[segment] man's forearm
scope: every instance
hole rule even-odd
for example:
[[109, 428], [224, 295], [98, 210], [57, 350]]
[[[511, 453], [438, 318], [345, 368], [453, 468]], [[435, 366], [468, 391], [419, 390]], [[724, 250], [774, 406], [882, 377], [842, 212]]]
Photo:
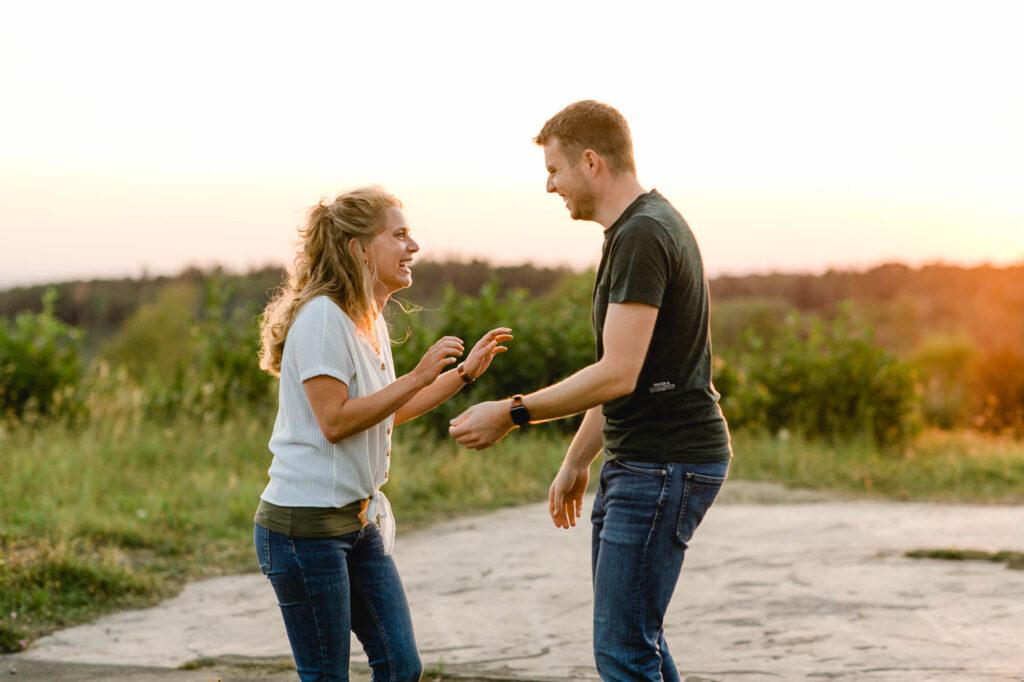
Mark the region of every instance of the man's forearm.
[[565, 465], [574, 468], [588, 468], [593, 461], [603, 451], [603, 441], [602, 432], [604, 420], [601, 406], [595, 406], [588, 410], [567, 451], [565, 458]]
[[629, 393], [634, 389], [636, 380], [611, 363], [600, 361], [581, 370], [563, 381], [525, 396], [523, 401], [530, 413], [531, 421], [538, 422], [561, 418], [598, 406]]

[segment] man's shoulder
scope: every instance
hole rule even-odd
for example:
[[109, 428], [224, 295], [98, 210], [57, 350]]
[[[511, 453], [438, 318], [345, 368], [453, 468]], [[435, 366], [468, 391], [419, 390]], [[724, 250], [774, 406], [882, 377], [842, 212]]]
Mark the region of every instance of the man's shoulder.
[[660, 231], [666, 234], [675, 236], [689, 229], [682, 216], [668, 200], [655, 190], [646, 194], [633, 206], [633, 210], [623, 222], [620, 231], [624, 233], [651, 231]]

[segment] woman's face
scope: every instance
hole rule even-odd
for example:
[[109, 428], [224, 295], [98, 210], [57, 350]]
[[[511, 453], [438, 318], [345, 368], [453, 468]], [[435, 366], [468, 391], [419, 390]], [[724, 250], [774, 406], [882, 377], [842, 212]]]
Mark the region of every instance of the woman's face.
[[401, 210], [392, 206], [387, 210], [385, 228], [369, 242], [366, 251], [368, 264], [372, 272], [376, 272], [375, 292], [388, 296], [412, 285], [412, 274], [409, 266], [413, 260], [413, 256], [420, 248], [412, 238], [404, 216]]

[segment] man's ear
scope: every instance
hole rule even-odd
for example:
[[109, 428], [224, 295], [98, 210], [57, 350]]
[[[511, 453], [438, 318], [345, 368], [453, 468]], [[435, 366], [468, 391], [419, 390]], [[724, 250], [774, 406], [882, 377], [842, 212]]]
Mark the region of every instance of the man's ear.
[[585, 149], [581, 156], [580, 162], [583, 172], [591, 177], [595, 176], [599, 170], [600, 166], [603, 162], [601, 158], [597, 153], [590, 149]]

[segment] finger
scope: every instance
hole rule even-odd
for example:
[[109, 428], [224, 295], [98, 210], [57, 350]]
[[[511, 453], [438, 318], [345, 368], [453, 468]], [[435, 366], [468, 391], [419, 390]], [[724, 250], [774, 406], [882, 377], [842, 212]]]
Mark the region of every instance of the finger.
[[504, 352], [508, 350], [508, 348], [503, 346], [496, 346], [492, 351], [492, 355], [495, 355]]
[[555, 484], [553, 483], [549, 491], [549, 512], [552, 517], [556, 517], [558, 509], [562, 506], [563, 501], [562, 494]]
[[566, 508], [564, 504], [558, 506], [557, 513], [558, 523], [559, 527], [567, 529], [570, 528], [570, 520], [566, 513]]

